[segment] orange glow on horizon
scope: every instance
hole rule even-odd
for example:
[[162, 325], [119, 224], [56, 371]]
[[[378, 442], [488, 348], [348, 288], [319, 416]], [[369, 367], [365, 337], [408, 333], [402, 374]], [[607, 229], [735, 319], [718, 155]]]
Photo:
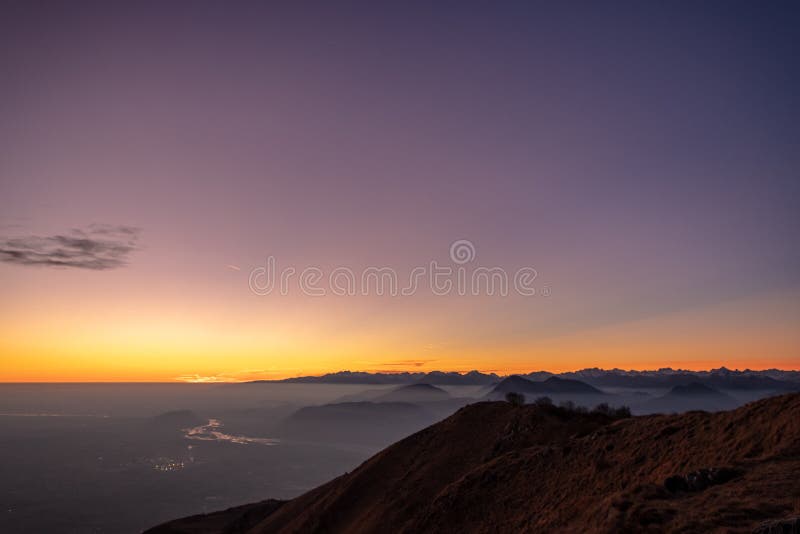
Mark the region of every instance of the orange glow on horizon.
[[36, 311], [0, 316], [0, 382], [237, 382], [324, 374], [345, 370], [376, 372], [479, 371], [504, 375], [537, 371], [564, 372], [596, 367], [644, 370], [666, 367], [695, 370], [725, 367], [732, 369], [800, 369], [800, 312], [797, 292], [763, 295], [631, 321], [545, 335], [535, 330], [498, 333], [504, 324], [480, 324], [488, 330], [440, 328], [423, 315], [417, 322], [371, 321], [370, 312], [328, 304], [334, 308], [311, 317], [300, 305], [297, 312], [289, 306], [263, 317], [248, 310], [220, 318], [213, 311], [164, 306], [135, 313], [87, 306], [77, 315], [69, 309], [54, 309], [44, 317]]

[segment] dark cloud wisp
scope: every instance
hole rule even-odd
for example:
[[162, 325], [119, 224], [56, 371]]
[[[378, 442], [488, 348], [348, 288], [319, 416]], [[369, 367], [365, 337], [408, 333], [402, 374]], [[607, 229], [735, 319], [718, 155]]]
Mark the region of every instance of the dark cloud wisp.
[[97, 270], [115, 269], [126, 265], [129, 255], [136, 249], [139, 231], [136, 227], [93, 224], [84, 230], [74, 229], [68, 233], [49, 236], [27, 236], [0, 240], [0, 261], [25, 266], [66, 267]]

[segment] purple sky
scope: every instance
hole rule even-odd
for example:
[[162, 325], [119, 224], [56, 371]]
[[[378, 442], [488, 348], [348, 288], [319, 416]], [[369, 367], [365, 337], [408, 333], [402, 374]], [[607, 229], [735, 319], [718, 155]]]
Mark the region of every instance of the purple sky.
[[[182, 372], [233, 372], [261, 358], [274, 373], [374, 365], [433, 352], [439, 367], [490, 367], [485, 355], [497, 349], [508, 367], [555, 368], [549, 350], [585, 364], [573, 337], [588, 330], [653, 320], [653, 342], [672, 346], [680, 326], [658, 326], [658, 317], [696, 314], [719, 327], [685, 352], [718, 363], [731, 354], [725, 332], [776, 315], [789, 318], [776, 353], [739, 352], [736, 361], [798, 364], [800, 341], [790, 333], [800, 315], [797, 291], [800, 274], [798, 74], [800, 11], [793, 2], [494, 3], [404, 3], [395, 6], [308, 4], [135, 2], [127, 4], [11, 1], [0, 7], [0, 237], [56, 235], [94, 223], [139, 227], [139, 246], [123, 269], [95, 272], [0, 264], [1, 315], [6, 331], [28, 331], [0, 349], [19, 357], [19, 376], [33, 376], [56, 360], [69, 367], [78, 354], [99, 354], [124, 342], [124, 335], [99, 344], [90, 335], [92, 325], [141, 329], [159, 344], [150, 321], [192, 329], [220, 328], [213, 347], [241, 338], [248, 358], [228, 366], [210, 356], [196, 365], [188, 358], [194, 344], [172, 339]], [[324, 300], [255, 298], [247, 289], [247, 272], [271, 254], [283, 265], [390, 266], [400, 270], [446, 258], [449, 244], [459, 238], [474, 242], [482, 265], [534, 266], [553, 295], [548, 299], [429, 298]], [[640, 340], [625, 343], [623, 330], [596, 357], [598, 364], [692, 364], [685, 354], [631, 357]], [[41, 327], [70, 338], [68, 349], [32, 341]], [[717, 309], [731, 302], [744, 302], [731, 319]], [[137, 375], [137, 368], [109, 368], [108, 376]], [[74, 340], [74, 309], [87, 333]], [[553, 337], [571, 340], [548, 348], [537, 344]], [[283, 351], [300, 344], [289, 365]]]

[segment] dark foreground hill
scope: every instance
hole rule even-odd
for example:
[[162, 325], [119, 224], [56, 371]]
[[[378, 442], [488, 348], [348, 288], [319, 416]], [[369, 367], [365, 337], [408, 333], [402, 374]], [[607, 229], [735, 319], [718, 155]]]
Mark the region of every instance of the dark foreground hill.
[[755, 402], [730, 412], [643, 416], [615, 420], [602, 413], [577, 413], [551, 406], [515, 406], [501, 402], [478, 403], [383, 450], [355, 470], [288, 502], [267, 501], [210, 515], [187, 518], [154, 528], [151, 533], [251, 532], [256, 533], [295, 532], [663, 532], [753, 532], [767, 522], [790, 521], [800, 513], [800, 394], [791, 394]]

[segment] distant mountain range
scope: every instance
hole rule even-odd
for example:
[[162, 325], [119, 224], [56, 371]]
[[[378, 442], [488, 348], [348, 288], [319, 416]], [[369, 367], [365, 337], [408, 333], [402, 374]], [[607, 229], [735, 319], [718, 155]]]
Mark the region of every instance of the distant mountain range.
[[760, 371], [746, 370], [730, 370], [722, 366], [721, 368], [703, 371], [674, 370], [670, 368], [665, 368], [654, 371], [625, 371], [618, 369], [606, 370], [594, 368], [573, 372], [564, 373], [558, 376], [582, 380], [598, 387], [643, 388], [666, 388], [693, 383], [700, 383], [716, 389], [740, 389], [753, 390], [757, 389], [779, 391], [800, 391], [800, 371], [785, 371], [773, 369]]
[[419, 383], [425, 383], [439, 385], [488, 385], [497, 382], [502, 378], [494, 373], [486, 374], [476, 371], [471, 371], [467, 373], [432, 371], [427, 373], [411, 373], [407, 372], [395, 373], [378, 373], [341, 371], [318, 376], [307, 376], [275, 380], [258, 380], [251, 383], [295, 383], [314, 384], [318, 383], [333, 384], [397, 385]]
[[[550, 405], [516, 405], [505, 402], [480, 402], [463, 408], [447, 419], [393, 444], [354, 469], [290, 501], [271, 500], [177, 520], [151, 529], [148, 534], [275, 533], [492, 532], [796, 532], [798, 487], [800, 472], [800, 394], [789, 394], [758, 401], [730, 412], [634, 417], [614, 417], [601, 411], [583, 412]], [[715, 396], [707, 386], [691, 384], [674, 388], [670, 394], [681, 396]]]
[[[667, 368], [641, 371], [591, 368], [573, 372], [559, 373], [537, 371], [516, 376], [536, 382], [541, 382], [551, 377], [570, 380], [576, 380], [597, 388], [662, 389], [669, 389], [677, 386], [699, 383], [715, 389], [743, 390], [800, 391], [800, 371], [790, 371], [774, 369], [756, 371], [752, 370], [731, 370], [723, 367], [706, 371], [691, 371]], [[343, 371], [319, 376], [308, 376], [269, 381], [256, 381], [256, 383], [350, 384], [383, 385], [397, 385], [422, 383], [440, 386], [487, 386], [500, 383], [505, 377], [492, 373], [487, 374], [476, 371], [465, 373], [435, 371], [426, 373], [377, 373]]]

